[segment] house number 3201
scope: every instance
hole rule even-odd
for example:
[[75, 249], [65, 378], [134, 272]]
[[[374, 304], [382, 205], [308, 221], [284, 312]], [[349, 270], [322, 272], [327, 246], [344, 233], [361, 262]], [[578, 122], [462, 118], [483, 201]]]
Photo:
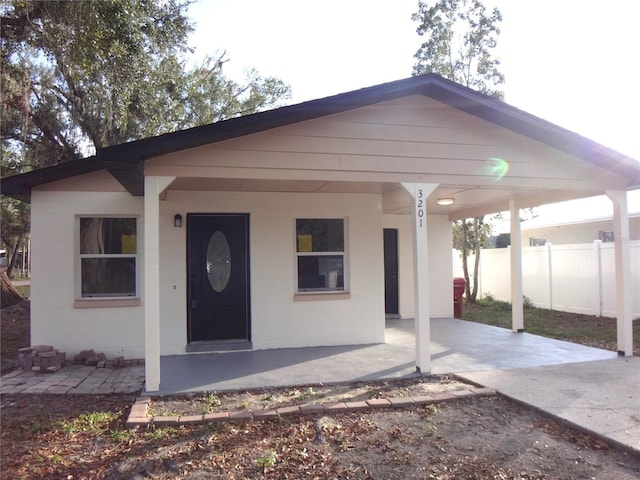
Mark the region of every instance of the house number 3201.
[[424, 195], [423, 190], [419, 188], [417, 191], [416, 200], [416, 216], [417, 216], [416, 220], [419, 227], [423, 227], [424, 216], [425, 212], [424, 207]]

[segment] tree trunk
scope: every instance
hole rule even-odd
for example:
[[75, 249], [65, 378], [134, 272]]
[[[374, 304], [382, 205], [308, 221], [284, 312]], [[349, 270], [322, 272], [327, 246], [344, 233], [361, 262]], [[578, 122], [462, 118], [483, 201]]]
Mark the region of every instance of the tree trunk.
[[0, 292], [0, 307], [3, 309], [14, 305], [22, 302], [26, 300], [15, 288], [6, 273], [3, 270], [0, 274], [1, 291]]
[[467, 298], [470, 303], [476, 303], [478, 290], [478, 274], [481, 249], [480, 235], [481, 221], [481, 217], [475, 217], [474, 220], [474, 256], [475, 254], [474, 261], [473, 286], [470, 297]]
[[8, 259], [6, 273], [9, 278], [11, 278], [12, 273], [16, 263], [21, 244], [22, 244], [23, 237], [21, 234], [13, 246], [7, 245], [10, 249], [11, 254]]
[[470, 290], [470, 282], [468, 266], [468, 244], [466, 219], [461, 220], [462, 232], [462, 247], [461, 257], [463, 269], [463, 273], [466, 284], [465, 287], [465, 293], [467, 300], [470, 298], [471, 291]]

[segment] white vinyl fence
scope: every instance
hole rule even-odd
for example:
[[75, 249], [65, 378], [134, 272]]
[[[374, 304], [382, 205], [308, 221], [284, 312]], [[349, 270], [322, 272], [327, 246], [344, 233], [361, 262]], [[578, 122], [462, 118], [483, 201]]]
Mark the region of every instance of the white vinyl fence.
[[[523, 293], [535, 306], [554, 310], [610, 317], [616, 317], [615, 265], [614, 254], [614, 244], [595, 241], [591, 244], [549, 245], [534, 247], [524, 247], [522, 251], [523, 273]], [[508, 248], [501, 249], [483, 249], [480, 258], [478, 299], [491, 294], [495, 299], [510, 302], [510, 257]], [[640, 317], [640, 241], [630, 241], [630, 248], [632, 307], [633, 318]], [[453, 250], [454, 277], [463, 277], [462, 262], [458, 251]], [[469, 257], [468, 263], [471, 274], [473, 267], [473, 257]]]

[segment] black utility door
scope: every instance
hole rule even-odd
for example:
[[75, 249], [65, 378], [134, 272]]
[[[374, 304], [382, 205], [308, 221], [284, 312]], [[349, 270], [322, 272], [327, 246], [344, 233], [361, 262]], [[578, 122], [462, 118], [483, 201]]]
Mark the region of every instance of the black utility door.
[[189, 214], [188, 219], [188, 334], [189, 342], [232, 340], [249, 340], [248, 241], [248, 215], [239, 215]]
[[385, 314], [389, 316], [399, 316], [398, 287], [398, 252], [397, 241], [398, 233], [397, 229], [384, 229], [384, 261], [385, 283]]

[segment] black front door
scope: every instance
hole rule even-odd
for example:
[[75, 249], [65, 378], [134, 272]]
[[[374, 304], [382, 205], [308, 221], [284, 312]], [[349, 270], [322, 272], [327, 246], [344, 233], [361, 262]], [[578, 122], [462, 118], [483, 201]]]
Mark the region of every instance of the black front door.
[[384, 261], [385, 283], [385, 315], [396, 318], [399, 314], [398, 275], [398, 254], [397, 239], [398, 233], [397, 229], [384, 229]]
[[248, 215], [234, 214], [189, 214], [187, 227], [188, 261], [188, 333], [189, 343], [207, 341], [234, 340], [249, 340], [249, 298]]

